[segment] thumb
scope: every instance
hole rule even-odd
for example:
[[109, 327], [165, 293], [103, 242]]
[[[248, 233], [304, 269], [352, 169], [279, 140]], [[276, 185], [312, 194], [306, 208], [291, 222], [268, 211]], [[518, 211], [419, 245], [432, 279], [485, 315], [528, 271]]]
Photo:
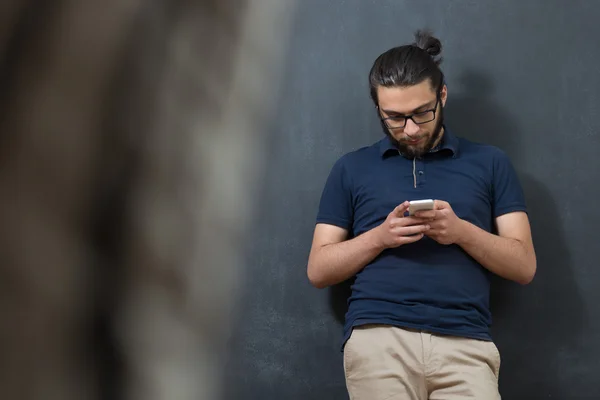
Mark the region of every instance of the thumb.
[[396, 217], [400, 217], [398, 218], [404, 217], [404, 213], [408, 210], [409, 206], [409, 202], [407, 201], [406, 201], [405, 202], [399, 205], [393, 210], [391, 214]]
[[449, 203], [441, 200], [435, 200], [434, 203], [434, 210], [441, 210], [451, 208]]

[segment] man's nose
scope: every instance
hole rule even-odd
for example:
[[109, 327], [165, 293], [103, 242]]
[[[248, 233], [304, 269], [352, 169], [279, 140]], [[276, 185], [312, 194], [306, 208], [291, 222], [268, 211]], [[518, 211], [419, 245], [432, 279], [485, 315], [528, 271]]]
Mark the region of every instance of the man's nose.
[[411, 119], [407, 119], [406, 124], [404, 128], [404, 133], [410, 136], [414, 135], [414, 134], [418, 133], [419, 129], [420, 129], [418, 125]]

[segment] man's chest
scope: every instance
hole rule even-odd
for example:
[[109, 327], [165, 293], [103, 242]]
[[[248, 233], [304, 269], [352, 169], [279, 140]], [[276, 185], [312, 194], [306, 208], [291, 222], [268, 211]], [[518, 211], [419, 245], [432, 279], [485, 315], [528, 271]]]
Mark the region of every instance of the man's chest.
[[491, 229], [492, 201], [491, 178], [484, 167], [476, 164], [471, 165], [450, 160], [446, 162], [401, 162], [389, 163], [388, 168], [373, 168], [362, 173], [354, 183], [353, 193], [354, 221], [354, 233], [359, 234], [379, 225], [396, 206], [406, 201], [425, 199], [443, 200], [449, 203], [458, 217], [466, 220], [488, 231]]

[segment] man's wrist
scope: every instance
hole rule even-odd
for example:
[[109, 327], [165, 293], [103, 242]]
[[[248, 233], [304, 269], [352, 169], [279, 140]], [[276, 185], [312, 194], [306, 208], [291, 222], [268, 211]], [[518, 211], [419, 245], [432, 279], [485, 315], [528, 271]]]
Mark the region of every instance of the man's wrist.
[[456, 244], [462, 247], [471, 243], [474, 233], [473, 229], [475, 226], [469, 222], [463, 219], [459, 219], [459, 234], [457, 235], [457, 239], [455, 243]]
[[386, 247], [383, 241], [379, 232], [380, 228], [380, 226], [378, 226], [370, 230], [365, 233], [368, 239], [368, 243], [372, 246], [375, 251], [376, 249], [379, 253], [380, 252], [386, 249]]

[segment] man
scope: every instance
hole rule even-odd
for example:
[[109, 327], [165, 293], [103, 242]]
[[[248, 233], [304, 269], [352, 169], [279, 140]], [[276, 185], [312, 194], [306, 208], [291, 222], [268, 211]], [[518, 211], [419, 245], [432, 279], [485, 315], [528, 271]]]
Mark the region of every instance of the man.
[[[455, 136], [443, 123], [443, 112], [448, 95], [440, 65], [441, 42], [427, 33], [417, 32], [415, 44], [393, 48], [379, 56], [370, 71], [370, 89], [385, 135], [379, 142], [344, 155], [334, 164], [322, 194], [308, 267], [308, 277], [314, 286], [322, 288], [354, 278], [345, 325], [344, 366], [347, 386], [351, 399], [498, 399], [499, 353], [490, 336], [489, 286], [491, 273], [525, 285], [533, 279], [536, 269], [536, 260], [522, 188], [507, 156], [497, 148], [472, 142]], [[435, 199], [434, 209], [407, 216], [408, 200]]]

